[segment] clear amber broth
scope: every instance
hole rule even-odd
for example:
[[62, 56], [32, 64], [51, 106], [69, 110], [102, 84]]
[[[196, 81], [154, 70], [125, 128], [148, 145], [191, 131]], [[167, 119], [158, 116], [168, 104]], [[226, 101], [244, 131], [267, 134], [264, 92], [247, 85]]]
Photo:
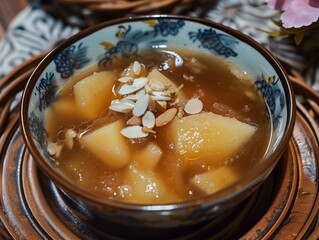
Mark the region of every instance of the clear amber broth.
[[[74, 101], [73, 84], [90, 75], [94, 72], [108, 70], [116, 71], [117, 77], [135, 60], [145, 65], [147, 71], [156, 68], [179, 87], [183, 83], [182, 91], [187, 99], [198, 98], [203, 102], [203, 112], [212, 112], [226, 117], [235, 118], [240, 121], [256, 127], [256, 132], [245, 145], [232, 156], [218, 163], [209, 164], [199, 158], [187, 163], [176, 154], [173, 145], [166, 136], [169, 123], [161, 128], [154, 128], [157, 134], [150, 134], [145, 138], [132, 139], [124, 138], [132, 155], [137, 154], [150, 142], [156, 143], [161, 149], [163, 153], [159, 161], [153, 169], [140, 171], [148, 176], [156, 176], [163, 186], [159, 192], [152, 197], [129, 197], [132, 189], [128, 187], [131, 183], [126, 180], [128, 168], [136, 163], [131, 162], [121, 169], [111, 169], [83, 146], [78, 138], [74, 138], [74, 143], [71, 149], [64, 147], [65, 141], [65, 131], [73, 128], [80, 138], [87, 133], [120, 119], [124, 119], [124, 123], [132, 116], [108, 110], [109, 103], [99, 115], [92, 119], [85, 119], [75, 110], [71, 112], [56, 110], [54, 104], [48, 110], [46, 121], [47, 138], [49, 142], [53, 142], [63, 146], [59, 156], [52, 156], [61, 172], [76, 186], [103, 198], [107, 198], [130, 202], [152, 204], [177, 202], [192, 199], [207, 194], [191, 184], [190, 179], [195, 175], [222, 166], [226, 166], [236, 173], [237, 178], [244, 176], [261, 162], [268, 147], [271, 130], [271, 123], [267, 107], [256, 87], [253, 80], [242, 70], [225, 61], [207, 54], [179, 49], [172, 50], [153, 50], [141, 52], [132, 59], [119, 59], [104, 68], [92, 67], [73, 77], [56, 98], [56, 102], [63, 100]], [[183, 64], [177, 67], [175, 63], [178, 59], [176, 55], [183, 59]], [[114, 99], [117, 97], [111, 91], [106, 93]], [[155, 115], [160, 114], [155, 111]]]

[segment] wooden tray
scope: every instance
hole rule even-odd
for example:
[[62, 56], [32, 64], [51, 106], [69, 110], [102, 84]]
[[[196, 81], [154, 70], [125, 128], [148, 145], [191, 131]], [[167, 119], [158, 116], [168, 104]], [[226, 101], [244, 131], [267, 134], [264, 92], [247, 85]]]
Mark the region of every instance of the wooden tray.
[[[160, 236], [152, 236], [152, 239], [207, 239], [297, 239], [302, 238], [317, 239], [319, 232], [316, 226], [319, 208], [318, 188], [319, 160], [319, 132], [317, 123], [318, 117], [318, 94], [302, 82], [296, 73], [292, 80], [298, 96], [296, 125], [294, 129], [293, 136], [285, 153], [268, 179], [251, 197], [246, 200], [237, 208], [233, 210], [231, 219], [225, 217], [218, 226], [213, 222], [204, 223], [186, 231], [163, 232]], [[58, 189], [38, 168], [26, 148], [19, 127], [19, 107], [21, 91], [35, 66], [39, 63], [45, 53], [31, 59], [18, 67], [0, 81], [0, 184], [1, 188], [0, 201], [0, 238], [29, 239], [122, 239], [128, 238], [124, 230], [105, 226], [106, 232], [101, 235], [92, 232], [73, 210], [66, 208], [65, 199]], [[135, 237], [140, 239], [147, 238], [143, 233], [137, 232]]]
[[184, 14], [200, 5], [204, 12], [213, 4], [213, 1], [207, 0], [129, 0], [39, 0], [43, 9], [50, 14], [63, 20], [69, 24], [85, 28], [101, 22], [120, 17], [148, 14]]

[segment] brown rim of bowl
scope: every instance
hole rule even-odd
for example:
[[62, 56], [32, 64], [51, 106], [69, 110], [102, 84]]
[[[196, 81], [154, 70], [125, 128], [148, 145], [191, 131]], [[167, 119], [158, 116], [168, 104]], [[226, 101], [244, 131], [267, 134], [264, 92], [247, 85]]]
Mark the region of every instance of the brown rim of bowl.
[[[264, 47], [250, 37], [234, 29], [212, 21], [195, 17], [161, 14], [155, 14], [142, 16], [126, 17], [104, 22], [88, 28], [76, 34], [63, 42], [50, 52], [46, 56], [35, 69], [27, 83], [22, 96], [21, 108], [20, 112], [21, 120], [20, 124], [25, 142], [30, 152], [40, 168], [61, 187], [74, 195], [98, 204], [107, 205], [119, 208], [135, 211], [145, 210], [150, 211], [155, 211], [179, 209], [200, 205], [213, 204], [217, 204], [234, 196], [239, 194], [242, 190], [246, 190], [257, 185], [268, 176], [275, 165], [285, 150], [291, 137], [295, 121], [295, 114], [296, 110], [295, 97], [290, 81], [286, 72], [280, 62]], [[195, 22], [221, 30], [254, 47], [263, 57], [267, 59], [283, 81], [282, 82], [284, 90], [286, 95], [288, 112], [287, 117], [287, 123], [283, 137], [280, 143], [268, 160], [259, 165], [256, 169], [228, 187], [216, 193], [195, 199], [176, 203], [151, 205], [145, 205], [129, 203], [95, 197], [91, 194], [73, 185], [68, 181], [66, 181], [43, 160], [32, 139], [28, 126], [28, 105], [32, 90], [37, 80], [44, 69], [58, 52], [82, 38], [91, 34], [103, 28], [117, 24], [152, 19], [154, 18], [167, 18]]]

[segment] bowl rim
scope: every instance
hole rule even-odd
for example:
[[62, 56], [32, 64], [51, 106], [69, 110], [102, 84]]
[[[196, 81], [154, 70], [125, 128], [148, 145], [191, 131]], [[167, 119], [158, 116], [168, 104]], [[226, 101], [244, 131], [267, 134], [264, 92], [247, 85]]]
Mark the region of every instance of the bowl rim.
[[[281, 63], [270, 53], [270, 51], [246, 34], [217, 22], [197, 17], [166, 14], [152, 14], [145, 15], [125, 17], [107, 21], [87, 28], [83, 30], [63, 41], [48, 53], [37, 66], [26, 83], [24, 90], [22, 94], [20, 110], [20, 127], [24, 141], [29, 151], [42, 171], [64, 190], [73, 195], [89, 201], [96, 204], [101, 205], [134, 211], [139, 211], [143, 210], [152, 211], [167, 211], [192, 207], [218, 204], [225, 200], [230, 199], [244, 190], [251, 188], [256, 188], [259, 183], [268, 176], [288, 146], [294, 128], [296, 113], [295, 95], [291, 83], [285, 70]], [[268, 160], [263, 162], [253, 171], [247, 174], [231, 185], [215, 193], [193, 199], [175, 203], [159, 204], [144, 204], [130, 203], [107, 199], [102, 199], [88, 192], [77, 187], [65, 179], [50, 167], [48, 163], [42, 159], [41, 155], [33, 141], [28, 126], [28, 115], [29, 101], [34, 87], [41, 74], [57, 54], [68, 46], [85, 37], [104, 28], [123, 23], [127, 23], [152, 19], [157, 19], [159, 18], [188, 21], [197, 23], [220, 30], [230, 35], [251, 46], [256, 50], [269, 62], [281, 79], [287, 102], [287, 119], [283, 137], [274, 152], [270, 155]]]

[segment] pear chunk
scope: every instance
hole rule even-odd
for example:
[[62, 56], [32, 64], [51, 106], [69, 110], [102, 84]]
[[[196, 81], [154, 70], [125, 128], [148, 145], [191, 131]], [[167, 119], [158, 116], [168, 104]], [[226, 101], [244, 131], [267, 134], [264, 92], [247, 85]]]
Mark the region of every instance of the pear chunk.
[[[178, 88], [178, 86], [172, 81], [163, 74], [158, 70], [157, 69], [153, 69], [148, 75], [147, 78], [148, 78], [150, 83], [154, 82], [152, 81], [157, 81], [168, 87], [168, 89], [166, 89], [170, 92], [175, 92]], [[184, 91], [178, 91], [177, 96], [178, 99], [179, 97], [179, 104], [184, 105], [185, 101], [186, 103], [186, 98], [184, 93], [182, 92]]]
[[60, 119], [64, 119], [64, 120], [67, 125], [71, 125], [75, 123], [80, 122], [81, 119], [77, 119], [77, 111], [75, 102], [73, 98], [71, 97], [67, 97], [69, 98], [63, 98], [59, 99], [52, 104], [48, 109], [46, 113], [46, 115], [45, 128], [49, 135], [53, 136], [55, 131], [56, 132], [60, 130], [61, 126]]
[[144, 171], [133, 165], [131, 165], [126, 169], [126, 173], [124, 175], [125, 180], [128, 191], [124, 194], [120, 193], [121, 197], [131, 202], [142, 203], [156, 203], [165, 196], [166, 190], [164, 182], [159, 179], [153, 172], [149, 171]]
[[75, 100], [79, 113], [81, 113], [83, 117], [87, 119], [91, 119], [98, 116], [105, 109], [110, 105], [112, 98], [112, 88], [116, 80], [116, 76], [115, 72], [109, 71], [103, 71], [101, 72], [95, 73], [89, 76], [78, 82], [74, 86], [74, 94]]
[[85, 148], [99, 159], [105, 163], [108, 167], [115, 170], [120, 169], [126, 166], [130, 161], [130, 152], [125, 137], [122, 136], [120, 132], [124, 125], [124, 124], [120, 119], [110, 124], [104, 126], [86, 134], [81, 137], [80, 142], [84, 148]]
[[142, 149], [142, 150], [135, 153], [132, 159], [137, 165], [140, 168], [144, 170], [152, 170], [158, 163], [163, 154], [163, 152], [161, 148], [156, 143], [152, 142], [149, 142], [147, 146]]
[[219, 167], [200, 174], [195, 175], [190, 181], [192, 185], [193, 186], [198, 190], [206, 194], [211, 194], [216, 192], [226, 187], [235, 182], [238, 178], [237, 174], [229, 167], [227, 166], [222, 166], [224, 167]]
[[190, 161], [191, 160], [195, 160], [199, 158], [203, 160], [208, 164], [218, 164], [228, 159], [236, 153], [241, 147], [247, 143], [256, 131], [255, 127], [245, 123], [241, 122], [234, 118], [226, 117], [209, 112], [201, 113], [200, 114], [187, 116], [180, 119], [175, 119], [168, 125], [164, 134], [167, 141], [173, 144], [176, 152], [182, 160]]

